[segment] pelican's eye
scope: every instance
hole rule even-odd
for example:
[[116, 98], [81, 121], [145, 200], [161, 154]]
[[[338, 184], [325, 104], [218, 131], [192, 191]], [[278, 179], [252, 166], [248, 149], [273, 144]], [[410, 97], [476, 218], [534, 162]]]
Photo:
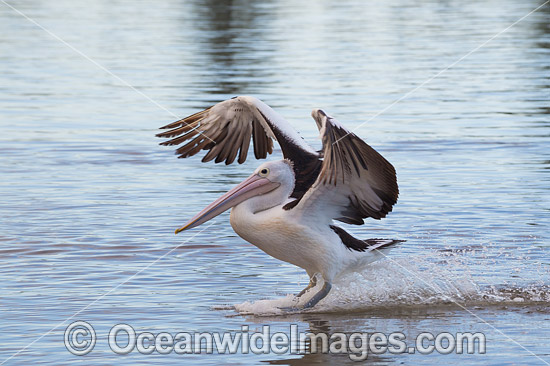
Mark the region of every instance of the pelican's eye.
[[260, 170], [259, 175], [262, 177], [267, 177], [269, 173], [269, 169], [268, 168], [264, 168]]

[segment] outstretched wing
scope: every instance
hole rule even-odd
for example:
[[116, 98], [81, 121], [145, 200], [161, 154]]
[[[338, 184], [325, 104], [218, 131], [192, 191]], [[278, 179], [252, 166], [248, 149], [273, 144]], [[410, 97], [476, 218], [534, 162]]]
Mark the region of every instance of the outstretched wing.
[[239, 96], [219, 103], [202, 111], [162, 127], [169, 130], [160, 133], [156, 136], [170, 139], [161, 143], [161, 145], [182, 145], [175, 150], [181, 159], [198, 154], [202, 150], [209, 150], [201, 161], [206, 162], [213, 160], [217, 163], [224, 161], [227, 165], [233, 163], [238, 156], [238, 163], [242, 164], [246, 160], [251, 138], [253, 142], [254, 154], [257, 159], [263, 159], [273, 152], [273, 138], [278, 142], [285, 158], [294, 162], [296, 185], [291, 197], [301, 197], [315, 180], [320, 170], [321, 163], [319, 159], [319, 154], [304, 141], [288, 122], [267, 105], [258, 99], [250, 96]]
[[380, 219], [386, 216], [397, 201], [399, 191], [394, 167], [382, 156], [357, 136], [345, 128], [336, 120], [326, 114], [321, 110], [315, 110], [312, 114], [319, 128], [323, 144], [323, 160], [322, 167], [317, 179], [297, 204], [295, 208], [315, 217], [322, 214], [329, 219], [335, 219], [347, 223], [360, 225], [364, 223], [363, 219], [369, 217]]

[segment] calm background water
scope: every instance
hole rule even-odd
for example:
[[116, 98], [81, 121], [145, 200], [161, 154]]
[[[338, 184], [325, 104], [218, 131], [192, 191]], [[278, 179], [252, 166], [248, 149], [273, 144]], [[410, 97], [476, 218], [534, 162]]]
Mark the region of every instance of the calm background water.
[[[288, 333], [290, 324], [297, 324], [301, 332], [404, 332], [410, 345], [419, 332], [484, 332], [487, 338], [486, 355], [369, 355], [368, 364], [402, 364], [540, 365], [550, 362], [550, 257], [550, 5], [547, 5], [366, 124], [370, 118], [538, 6], [540, 1], [364, 1], [354, 0], [304, 2], [282, 1], [89, 1], [85, 2], [20, 0], [10, 4], [94, 61], [87, 59], [0, 2], [0, 362], [7, 364], [191, 364], [278, 364], [293, 365], [353, 363], [344, 355], [139, 355], [116, 356], [107, 346], [107, 331], [117, 323], [128, 323], [139, 331], [237, 331], [244, 324], [257, 331], [265, 324]], [[234, 234], [224, 213], [208, 229], [174, 237], [173, 230], [248, 174], [260, 163], [252, 159], [240, 166], [201, 164], [199, 158], [177, 160], [172, 149], [157, 146], [156, 127], [238, 94], [256, 95], [282, 114], [316, 147], [320, 146], [310, 110], [321, 106], [377, 149], [396, 166], [401, 193], [398, 204], [387, 218], [349, 229], [359, 237], [390, 237], [408, 240], [387, 259], [338, 284], [316, 313], [264, 317], [274, 310], [274, 300], [299, 291], [308, 281], [302, 270], [272, 259]], [[63, 346], [63, 330], [73, 320], [88, 320], [99, 334], [96, 348], [85, 357], [72, 356]], [[281, 158], [278, 150], [270, 159]]]

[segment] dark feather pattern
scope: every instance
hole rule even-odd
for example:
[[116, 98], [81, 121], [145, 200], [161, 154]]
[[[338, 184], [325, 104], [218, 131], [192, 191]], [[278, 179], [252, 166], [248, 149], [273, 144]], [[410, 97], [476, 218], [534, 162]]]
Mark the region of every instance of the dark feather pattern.
[[322, 169], [319, 176], [319, 183], [326, 185], [349, 185], [355, 180], [365, 181], [382, 202], [381, 207], [374, 207], [366, 201], [361, 199], [352, 191], [349, 197], [349, 206], [342, 211], [342, 217], [336, 218], [346, 223], [360, 225], [364, 223], [362, 218], [371, 217], [377, 219], [383, 218], [391, 211], [393, 206], [397, 201], [399, 192], [394, 167], [384, 157], [358, 137], [335, 123], [331, 123], [331, 117], [326, 117], [325, 128], [323, 136], [324, 158]]
[[[206, 162], [213, 160], [217, 163], [225, 161], [227, 165], [233, 163], [237, 158], [240, 165], [246, 160], [251, 138], [254, 146], [254, 153], [257, 159], [263, 159], [273, 152], [273, 142], [268, 133], [250, 110], [250, 107], [245, 104], [241, 105], [235, 97], [232, 100], [219, 103], [204, 110], [162, 127], [169, 130], [157, 134], [158, 137], [171, 139], [160, 143], [165, 146], [182, 145], [176, 150], [176, 154], [181, 158], [193, 156], [201, 150], [209, 150], [201, 161]], [[225, 102], [225, 106], [219, 106]]]
[[[301, 149], [290, 141], [277, 126], [277, 125], [271, 122], [264, 114], [259, 111], [262, 116], [269, 125], [281, 147], [284, 157], [292, 162], [293, 169], [295, 176], [295, 187], [290, 197], [295, 198], [299, 201], [316, 180], [321, 170], [322, 161], [319, 159], [319, 155], [305, 151]], [[282, 207], [285, 209], [289, 209], [295, 206], [298, 202], [292, 202]]]
[[358, 251], [359, 252], [363, 252], [374, 246], [378, 246], [377, 249], [387, 248], [394, 245], [398, 243], [404, 242], [406, 240], [384, 239], [371, 239], [361, 240], [354, 237], [343, 229], [339, 227], [334, 225], [330, 225], [330, 227], [340, 238], [343, 244], [350, 250]]

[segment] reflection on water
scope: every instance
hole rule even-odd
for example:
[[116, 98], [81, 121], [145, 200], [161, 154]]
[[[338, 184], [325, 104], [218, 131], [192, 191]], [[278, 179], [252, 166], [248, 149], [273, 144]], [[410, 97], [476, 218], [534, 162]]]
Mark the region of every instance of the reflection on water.
[[263, 50], [261, 45], [266, 43], [263, 36], [265, 29], [261, 24], [270, 15], [253, 3], [249, 6], [243, 5], [239, 6], [231, 1], [224, 2], [214, 1], [194, 2], [192, 8], [196, 15], [193, 19], [193, 25], [196, 30], [197, 41], [204, 47], [203, 54], [206, 58], [205, 63], [206, 67], [201, 72], [200, 90], [211, 95], [211, 102], [215, 103], [230, 96], [241, 94], [244, 90], [264, 84], [269, 72], [268, 57], [269, 51]]
[[[70, 1], [44, 2], [22, 0], [14, 6], [161, 105], [154, 104], [0, 3], [0, 196], [0, 290], [0, 362], [49, 331], [53, 330], [6, 364], [72, 364], [160, 364], [182, 362], [179, 355], [113, 355], [104, 338], [113, 325], [125, 322], [145, 332], [237, 331], [244, 323], [256, 328], [268, 323], [276, 333], [296, 323], [304, 332], [404, 332], [411, 343], [420, 332], [485, 332], [488, 342], [488, 355], [369, 355], [368, 362], [379, 365], [403, 363], [440, 364], [536, 364], [548, 359], [549, 229], [550, 25], [550, 6], [545, 6], [365, 125], [365, 121], [539, 5], [534, 1], [469, 2], [396, 2], [344, 0], [339, 2], [241, 1], [91, 2], [84, 6]], [[237, 94], [255, 94], [288, 118], [312, 145], [320, 146], [310, 111], [318, 106], [328, 110], [396, 165], [401, 193], [397, 206], [386, 219], [350, 229], [359, 237], [400, 237], [408, 240], [387, 259], [337, 285], [319, 313], [260, 316], [308, 281], [302, 270], [272, 259], [236, 236], [224, 214], [205, 231], [174, 237], [172, 231], [259, 165], [253, 160], [239, 166], [200, 164], [200, 159], [178, 160], [153, 137], [158, 126]], [[186, 355], [183, 362], [209, 364], [351, 364], [346, 355], [238, 355]], [[80, 311], [75, 318], [89, 321], [100, 335], [95, 350], [84, 358], [71, 356], [62, 344], [64, 319]], [[231, 311], [236, 303], [247, 308], [248, 316]], [[449, 304], [449, 297], [463, 306]]]

